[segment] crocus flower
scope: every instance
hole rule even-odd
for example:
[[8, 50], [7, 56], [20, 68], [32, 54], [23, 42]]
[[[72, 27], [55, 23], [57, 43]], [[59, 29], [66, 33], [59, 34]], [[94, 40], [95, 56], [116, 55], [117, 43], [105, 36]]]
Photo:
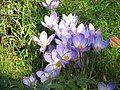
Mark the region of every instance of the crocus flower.
[[87, 47], [88, 45], [88, 39], [86, 38], [85, 37], [83, 34], [76, 34], [78, 35], [74, 35], [72, 38], [73, 43], [76, 48], [81, 52], [83, 52], [89, 50], [89, 47]]
[[[63, 16], [59, 24], [59, 32], [62, 32], [60, 33], [61, 35], [62, 36], [67, 36], [68, 38], [72, 37], [70, 36], [75, 33], [76, 29], [76, 27], [78, 20], [77, 16], [74, 14], [74, 16], [71, 12], [67, 17], [64, 13]], [[59, 36], [60, 36], [60, 35], [59, 34]]]
[[63, 61], [63, 63], [67, 64], [70, 60], [74, 60], [74, 59], [76, 56], [77, 52], [76, 51], [71, 49], [64, 45], [58, 45], [57, 44], [56, 49]]
[[76, 26], [78, 21], [78, 16], [75, 14], [70, 13], [67, 17], [64, 13], [62, 16], [62, 21], [63, 19], [66, 23], [66, 26], [70, 26], [68, 25], [73, 24]]
[[55, 36], [55, 34], [52, 34], [48, 39], [47, 34], [44, 30], [43, 33], [42, 31], [39, 38], [35, 37], [37, 36], [32, 36], [32, 38], [36, 44], [39, 44], [37, 45], [41, 46], [40, 51], [43, 52], [46, 50], [46, 46], [48, 46], [54, 38]]
[[28, 86], [34, 85], [36, 80], [35, 74], [33, 73], [29, 76], [31, 77], [23, 77], [23, 84], [27, 85]]
[[95, 34], [94, 30], [95, 31], [94, 27], [91, 23], [89, 24], [85, 24], [81, 23], [77, 28], [76, 33], [79, 34], [79, 33], [84, 35], [85, 37], [86, 39], [87, 37], [89, 44], [88, 42], [89, 47], [92, 43], [94, 39], [94, 32]]
[[[63, 45], [67, 46], [68, 41], [69, 43], [69, 38], [68, 38], [65, 36], [61, 36], [61, 38], [59, 39], [55, 39], [55, 42], [59, 45]], [[60, 41], [60, 39], [61, 39], [61, 40]]]
[[42, 2], [42, 5], [46, 8], [53, 10], [54, 10], [58, 7], [59, 3], [59, 0], [47, 0], [44, 2]]
[[53, 68], [55, 70], [60, 70], [62, 66], [61, 62], [61, 58], [57, 51], [55, 50], [57, 49], [53, 49], [51, 53], [47, 52], [44, 54], [45, 62], [46, 60], [49, 64], [45, 67], [47, 68], [48, 66], [50, 71], [50, 68], [52, 72]]
[[46, 15], [44, 18], [44, 23], [42, 20], [41, 22], [43, 26], [48, 28], [52, 30], [56, 30], [58, 28], [58, 24], [57, 24], [59, 20], [59, 17], [58, 17], [56, 12], [55, 11], [51, 13], [50, 17]]
[[95, 38], [93, 45], [93, 47], [94, 47], [96, 52], [98, 52], [107, 47], [110, 41], [109, 39], [108, 39], [104, 41], [103, 42], [102, 35], [97, 35]]
[[114, 82], [110, 82], [106, 85], [105, 83], [101, 82], [99, 82], [97, 86], [98, 88], [98, 90], [115, 90], [115, 83]]
[[39, 78], [41, 78], [41, 81], [42, 83], [45, 82], [45, 81], [50, 79], [51, 78], [49, 73], [42, 71], [37, 71], [36, 73]]
[[56, 76], [56, 75], [60, 74], [55, 70], [51, 70], [53, 71], [46, 70], [49, 68], [45, 68], [44, 71], [40, 71], [42, 70], [36, 72], [37, 76], [40, 78], [42, 83], [46, 82], [45, 81], [54, 79]]

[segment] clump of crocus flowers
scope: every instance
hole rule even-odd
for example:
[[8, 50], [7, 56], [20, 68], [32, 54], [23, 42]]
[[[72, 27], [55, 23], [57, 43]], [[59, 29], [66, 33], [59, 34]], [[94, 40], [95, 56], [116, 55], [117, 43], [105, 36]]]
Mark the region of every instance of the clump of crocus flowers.
[[[96, 30], [92, 24], [90, 23], [82, 24], [84, 23], [78, 24], [78, 16], [75, 14], [70, 13], [68, 16], [64, 14], [63, 13], [61, 20], [59, 17], [55, 11], [55, 10], [58, 6], [59, 2], [59, 0], [47, 0], [44, 2], [42, 2], [43, 6], [46, 8], [51, 10], [51, 15], [49, 16], [46, 15], [44, 18], [44, 21], [41, 21], [41, 24], [45, 27], [51, 30], [54, 34], [48, 37], [47, 33], [44, 31], [41, 32], [39, 38], [33, 35], [32, 38], [35, 43], [40, 46], [40, 52], [44, 53], [43, 54], [44, 59], [48, 64], [45, 68], [36, 72], [36, 74], [40, 79], [42, 83], [43, 83], [48, 80], [52, 81], [58, 74], [60, 74], [62, 68], [65, 68], [70, 62], [74, 62], [74, 66], [72, 67], [79, 67], [81, 70], [84, 66], [84, 62], [81, 59], [84, 54], [92, 49], [94, 52], [98, 53], [102, 51], [103, 49], [107, 47], [110, 41], [109, 39], [103, 40], [102, 34], [102, 30], [100, 29]], [[23, 83], [26, 85], [30, 86], [31, 84], [31, 83], [35, 82], [35, 78], [32, 74], [30, 77], [24, 77], [23, 79]], [[108, 89], [115, 86], [113, 84], [108, 84], [107, 86], [103, 83], [99, 83], [98, 86], [98, 90], [104, 90], [100, 88], [105, 88], [105, 90], [114, 90], [112, 89]], [[54, 40], [56, 44], [52, 45], [51, 46], [51, 42]], [[113, 85], [113, 86], [110, 87], [110, 85]]]

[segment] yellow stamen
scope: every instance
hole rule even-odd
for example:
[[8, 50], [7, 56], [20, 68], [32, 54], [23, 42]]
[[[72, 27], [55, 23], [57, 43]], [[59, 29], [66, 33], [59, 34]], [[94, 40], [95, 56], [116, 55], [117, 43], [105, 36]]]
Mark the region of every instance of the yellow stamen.
[[83, 49], [83, 46], [82, 45], [78, 45], [78, 49], [81, 50]]
[[59, 61], [55, 63], [55, 68], [58, 69], [61, 65], [60, 61]]
[[95, 50], [98, 51], [100, 51], [102, 49], [98, 46], [96, 46]]
[[70, 59], [68, 55], [65, 55], [64, 58], [64, 60], [68, 61]]

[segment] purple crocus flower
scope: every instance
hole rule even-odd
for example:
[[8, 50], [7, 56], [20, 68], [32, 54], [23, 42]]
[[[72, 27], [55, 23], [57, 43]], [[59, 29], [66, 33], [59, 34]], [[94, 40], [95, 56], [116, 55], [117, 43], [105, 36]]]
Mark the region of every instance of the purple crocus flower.
[[47, 0], [44, 2], [42, 2], [42, 5], [46, 8], [53, 10], [54, 10], [58, 7], [59, 3], [59, 0]]
[[78, 20], [77, 16], [74, 14], [74, 16], [71, 12], [67, 17], [64, 13], [61, 20], [59, 24], [59, 36], [61, 39], [60, 34], [61, 36], [65, 36], [69, 38], [70, 38], [72, 34], [74, 34], [76, 30], [76, 27]]
[[77, 34], [72, 37], [73, 45], [81, 52], [88, 51], [89, 49], [89, 47], [87, 47], [89, 43], [88, 44], [88, 39], [86, 38], [85, 37], [83, 34]]
[[62, 16], [62, 21], [63, 19], [66, 23], [66, 26], [70, 26], [68, 25], [73, 24], [76, 26], [78, 22], [78, 16], [75, 14], [70, 13], [67, 17], [64, 13]]
[[47, 34], [44, 30], [43, 33], [42, 31], [39, 38], [35, 37], [37, 36], [32, 36], [33, 41], [38, 45], [41, 46], [40, 51], [43, 52], [47, 49], [46, 48], [51, 42], [53, 40], [55, 36], [55, 34], [52, 34], [48, 39]]
[[62, 65], [61, 62], [61, 57], [60, 56], [56, 50], [57, 49], [53, 49], [51, 53], [47, 52], [44, 54], [45, 62], [46, 60], [49, 64], [45, 67], [49, 67], [49, 70], [50, 68], [52, 72], [53, 68], [55, 70], [61, 70]]
[[54, 78], [60, 73], [56, 70], [49, 71], [49, 68], [45, 68], [44, 71], [40, 71], [42, 70], [36, 72], [37, 76], [40, 78], [42, 83], [46, 82], [45, 81], [54, 79]]
[[79, 34], [80, 33], [84, 35], [85, 37], [86, 39], [87, 37], [89, 44], [88, 42], [89, 47], [92, 43], [94, 39], [94, 32], [95, 34], [94, 30], [95, 31], [94, 27], [91, 23], [89, 24], [85, 24], [81, 23], [77, 28], [76, 33]]
[[58, 45], [57, 44], [56, 49], [62, 59], [63, 63], [65, 63], [65, 64], [69, 62], [67, 61], [74, 60], [75, 56], [76, 58], [77, 52], [71, 49], [64, 45]]
[[49, 73], [42, 71], [37, 71], [36, 73], [39, 78], [41, 78], [41, 81], [42, 83], [45, 82], [45, 81], [50, 79], [51, 78]]
[[110, 39], [108, 39], [104, 41], [103, 42], [102, 35], [97, 35], [94, 40], [93, 47], [94, 47], [96, 52], [98, 52], [105, 48], [109, 45]]
[[98, 88], [98, 90], [115, 90], [115, 83], [114, 82], [110, 82], [106, 85], [105, 83], [101, 82], [99, 82], [97, 86]]
[[29, 76], [31, 77], [23, 77], [23, 84], [27, 85], [28, 86], [34, 85], [36, 80], [36, 77], [34, 73], [33, 73]]
[[48, 28], [52, 30], [54, 30], [58, 29], [58, 24], [57, 24], [59, 20], [59, 17], [58, 17], [56, 12], [55, 11], [51, 13], [50, 17], [46, 15], [44, 18], [44, 23], [42, 20], [41, 22], [43, 26]]
[[59, 45], [63, 45], [67, 46], [68, 42], [69, 42], [69, 38], [68, 38], [65, 36], [61, 36], [61, 38], [60, 39], [62, 40], [57, 39], [55, 39], [55, 42]]

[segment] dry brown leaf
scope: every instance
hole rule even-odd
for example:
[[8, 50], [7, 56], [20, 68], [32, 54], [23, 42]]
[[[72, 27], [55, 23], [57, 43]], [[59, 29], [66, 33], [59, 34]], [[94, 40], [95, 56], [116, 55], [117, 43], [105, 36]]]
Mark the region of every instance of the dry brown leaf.
[[92, 1], [95, 5], [97, 2], [97, 0], [92, 0]]
[[111, 36], [110, 39], [110, 45], [113, 47], [120, 48], [120, 39], [116, 36]]

